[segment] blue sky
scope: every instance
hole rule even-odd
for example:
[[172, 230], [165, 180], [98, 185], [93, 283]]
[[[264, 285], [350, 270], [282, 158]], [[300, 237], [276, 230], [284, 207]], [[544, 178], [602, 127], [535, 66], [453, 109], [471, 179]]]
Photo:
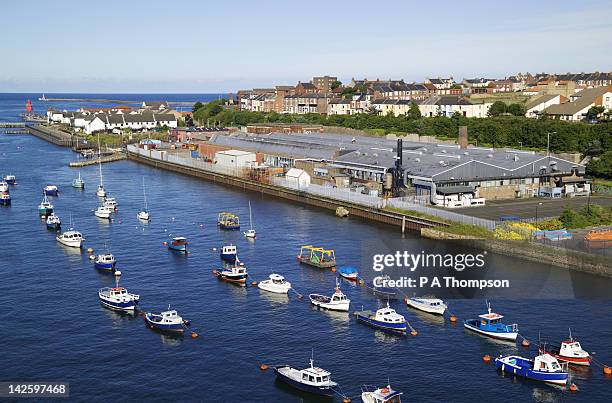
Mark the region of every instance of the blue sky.
[[456, 78], [483, 76], [501, 77], [516, 72], [611, 71], [612, 65], [612, 1], [515, 1], [497, 4], [492, 1], [438, 1], [434, 2], [335, 0], [302, 2], [261, 0], [253, 1], [129, 1], [14, 0], [2, 2], [0, 92], [226, 92], [244, 88], [308, 81], [313, 75], [336, 74], [343, 82], [354, 78], [401, 78], [418, 81], [427, 76], [452, 76]]

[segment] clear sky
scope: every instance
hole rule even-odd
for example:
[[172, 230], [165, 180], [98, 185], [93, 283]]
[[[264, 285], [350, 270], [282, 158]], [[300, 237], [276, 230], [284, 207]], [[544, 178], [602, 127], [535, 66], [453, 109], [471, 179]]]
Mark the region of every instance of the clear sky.
[[345, 82], [353, 78], [401, 78], [419, 81], [425, 77], [452, 76], [456, 79], [479, 76], [501, 77], [518, 72], [612, 71], [612, 1], [444, 1], [309, 0], [305, 2], [256, 0], [210, 1], [158, 1], [10, 0], [0, 3], [0, 92], [227, 92], [239, 89], [309, 81], [313, 75], [335, 75]]

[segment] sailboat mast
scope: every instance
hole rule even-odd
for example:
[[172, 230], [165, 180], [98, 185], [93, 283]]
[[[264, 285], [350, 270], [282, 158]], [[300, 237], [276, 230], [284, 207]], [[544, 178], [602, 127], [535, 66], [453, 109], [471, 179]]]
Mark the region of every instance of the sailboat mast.
[[144, 200], [144, 206], [146, 212], [148, 210], [147, 206], [147, 202], [145, 189], [144, 176], [142, 179], [143, 194]]
[[100, 142], [99, 132], [97, 136], [98, 138], [98, 156], [99, 168], [100, 182], [100, 186], [103, 187], [103, 181], [101, 164], [101, 160], [100, 147], [101, 149]]
[[253, 222], [252, 217], [251, 204], [249, 199], [249, 218], [250, 228], [252, 231], [253, 227]]

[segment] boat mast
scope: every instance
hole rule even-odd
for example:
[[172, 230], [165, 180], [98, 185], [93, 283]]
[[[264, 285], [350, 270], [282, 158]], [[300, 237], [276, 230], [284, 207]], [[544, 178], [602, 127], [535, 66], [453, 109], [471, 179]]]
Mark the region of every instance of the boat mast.
[[251, 204], [249, 199], [249, 215], [250, 229], [253, 230], [253, 222], [252, 217]]
[[99, 132], [97, 136], [98, 140], [98, 158], [99, 166], [100, 184], [101, 189], [103, 186], [103, 180], [101, 164], [100, 144], [100, 141]]
[[148, 211], [147, 204], [146, 194], [145, 189], [145, 185], [144, 176], [142, 179], [143, 194], [144, 200], [144, 210], [145, 212]]

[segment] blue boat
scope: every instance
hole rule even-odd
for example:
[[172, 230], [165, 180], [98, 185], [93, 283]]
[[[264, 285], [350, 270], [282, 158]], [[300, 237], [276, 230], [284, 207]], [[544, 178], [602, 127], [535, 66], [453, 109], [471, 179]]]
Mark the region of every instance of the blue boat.
[[55, 231], [59, 231], [61, 228], [61, 221], [59, 217], [55, 213], [51, 213], [51, 214], [47, 216], [46, 223], [46, 225], [47, 229]]
[[232, 263], [235, 263], [237, 260], [237, 247], [231, 244], [227, 246], [223, 246], [220, 253], [220, 258], [225, 261]]
[[502, 371], [508, 373], [534, 380], [549, 383], [560, 385], [566, 385], [568, 380], [568, 372], [559, 363], [556, 358], [548, 354], [543, 354], [535, 357], [534, 360], [514, 355], [504, 356], [499, 356], [495, 361], [496, 367]]
[[339, 385], [331, 379], [331, 373], [319, 367], [315, 367], [312, 357], [310, 363], [310, 367], [301, 370], [288, 365], [282, 365], [274, 367], [274, 371], [277, 377], [277, 379], [301, 391], [322, 396], [332, 397], [337, 392], [333, 389]]
[[170, 305], [167, 310], [158, 314], [149, 312], [144, 315], [145, 324], [150, 328], [156, 330], [163, 332], [183, 334], [190, 322], [179, 316], [176, 310], [170, 310]]
[[356, 311], [354, 314], [359, 322], [361, 322], [372, 327], [387, 331], [398, 332], [403, 333], [407, 331], [407, 323], [403, 315], [397, 313], [394, 309], [390, 308], [388, 301], [386, 306], [374, 312], [368, 310]]
[[124, 311], [134, 311], [139, 301], [139, 295], [129, 293], [124, 287], [106, 287], [99, 290], [99, 299], [101, 304], [110, 309]]
[[108, 271], [115, 272], [116, 260], [111, 253], [104, 253], [106, 254], [101, 254], [96, 257], [94, 261], [94, 266], [96, 269]]
[[43, 190], [43, 194], [46, 196], [58, 196], [59, 191], [57, 186], [53, 185], [47, 185]]
[[487, 302], [488, 313], [486, 314], [479, 315], [479, 319], [469, 319], [464, 321], [464, 327], [469, 330], [495, 339], [510, 341], [516, 341], [518, 334], [518, 324], [512, 324], [508, 325], [501, 322], [502, 315], [492, 312], [491, 309], [490, 303]]
[[345, 279], [349, 280], [350, 281], [357, 281], [358, 279], [359, 274], [357, 269], [353, 267], [342, 267], [338, 269], [338, 271], [339, 275]]
[[171, 242], [168, 243], [168, 248], [171, 250], [182, 252], [186, 252], [187, 250], [187, 245], [188, 243], [186, 238], [184, 237], [174, 237]]

